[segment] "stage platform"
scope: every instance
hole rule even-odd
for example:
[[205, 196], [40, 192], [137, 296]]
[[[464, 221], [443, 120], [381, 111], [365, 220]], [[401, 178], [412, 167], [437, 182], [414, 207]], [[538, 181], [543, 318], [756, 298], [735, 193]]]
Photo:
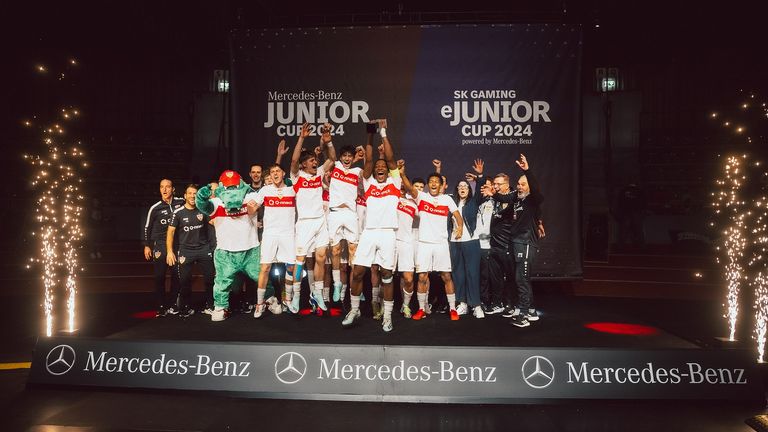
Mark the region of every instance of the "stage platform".
[[721, 399], [760, 400], [763, 395], [762, 380], [746, 350], [706, 349], [614, 304], [613, 308], [589, 298], [540, 297], [541, 318], [524, 329], [511, 326], [502, 316], [489, 316], [481, 320], [468, 315], [452, 322], [447, 314], [436, 312], [420, 322], [394, 314], [394, 331], [387, 333], [370, 316], [369, 302], [362, 305], [366, 314], [354, 328], [343, 329], [340, 309], [320, 316], [310, 313], [269, 315], [257, 320], [245, 313], [236, 313], [224, 322], [213, 322], [208, 315], [152, 317], [152, 310], [136, 311], [129, 315], [135, 323], [96, 338], [85, 329], [76, 336], [64, 335], [38, 340], [30, 378], [32, 384], [138, 389], [211, 391], [257, 398], [436, 403], [529, 403], [536, 400], [589, 399]]
[[[620, 400], [616, 398], [525, 401], [526, 405], [493, 404], [397, 403], [377, 404], [360, 397], [341, 400], [230, 398], [237, 393], [213, 391], [179, 391], [165, 388], [107, 387], [76, 385], [27, 385], [26, 371], [7, 372], [0, 381], [6, 390], [5, 405], [17, 414], [0, 422], [6, 430], [92, 430], [107, 431], [188, 430], [193, 431], [252, 430], [255, 426], [293, 430], [309, 427], [347, 430], [365, 425], [367, 430], [505, 430], [511, 427], [543, 431], [684, 430], [708, 431], [749, 430], [742, 420], [764, 412], [761, 400]], [[262, 347], [332, 345], [343, 347], [403, 347], [415, 353], [422, 347], [454, 347], [475, 358], [482, 349], [547, 351], [554, 347], [582, 352], [631, 351], [642, 354], [664, 352], [706, 353], [712, 351], [711, 343], [721, 326], [709, 318], [718, 311], [711, 302], [583, 297], [551, 291], [537, 297], [542, 316], [540, 321], [525, 329], [514, 328], [498, 315], [479, 320], [469, 316], [452, 323], [445, 314], [436, 314], [421, 322], [406, 320], [395, 313], [395, 331], [386, 335], [368, 315], [356, 329], [341, 329], [339, 317], [268, 315], [260, 321], [241, 313], [222, 323], [209, 322], [208, 316], [149, 318], [153, 302], [151, 293], [82, 294], [78, 339], [110, 343], [166, 346], [179, 343], [211, 345], [213, 354], [233, 345], [252, 345], [257, 352]], [[6, 300], [18, 306], [0, 319], [9, 332], [1, 354], [6, 359], [18, 358], [19, 352], [32, 352], [32, 338], [18, 323], [29, 322], [38, 306], [35, 296], [5, 296]], [[656, 331], [639, 334], [612, 334], [585, 328], [585, 324], [603, 322], [643, 326]], [[522, 390], [529, 397], [535, 390], [527, 387]], [[268, 364], [270, 375], [274, 374], [274, 364]], [[460, 390], [472, 385], [463, 382]]]
[[[106, 336], [110, 338], [132, 340], [183, 340], [187, 341], [340, 344], [477, 347], [559, 347], [649, 349], [693, 349], [699, 346], [656, 325], [639, 311], [636, 315], [616, 303], [613, 307], [600, 300], [575, 297], [549, 296], [541, 298], [540, 319], [524, 329], [509, 325], [509, 319], [497, 314], [478, 319], [469, 314], [461, 317], [459, 321], [451, 321], [447, 314], [434, 312], [425, 319], [418, 321], [404, 318], [398, 311], [399, 307], [393, 313], [394, 331], [387, 333], [382, 331], [381, 322], [371, 319], [370, 302], [363, 302], [361, 309], [364, 314], [358, 325], [348, 330], [341, 327], [342, 313], [338, 308], [323, 316], [311, 315], [309, 309], [302, 309], [302, 315], [281, 314], [276, 316], [268, 312], [260, 319], [254, 319], [251, 314], [234, 313], [224, 322], [211, 322], [210, 316], [199, 313], [185, 318], [174, 316], [148, 319]], [[151, 310], [143, 312], [151, 316]]]
[[[364, 316], [359, 326], [349, 330], [341, 329], [341, 316], [266, 316], [259, 321], [246, 314], [234, 314], [229, 320], [217, 323], [204, 316], [153, 318], [154, 301], [145, 264], [141, 272], [127, 271], [107, 277], [85, 277], [78, 305], [77, 340], [90, 345], [94, 353], [146, 352], [152, 355], [180, 348], [205, 351], [214, 361], [216, 354], [238, 351], [248, 354], [245, 359], [265, 365], [263, 370], [253, 372], [260, 378], [233, 378], [238, 382], [258, 383], [240, 392], [213, 387], [183, 390], [173, 386], [149, 385], [128, 377], [129, 385], [59, 384], [31, 384], [29, 371], [6, 372], [0, 382], [6, 390], [3, 402], [17, 415], [0, 422], [5, 430], [127, 430], [252, 430], [255, 426], [291, 430], [313, 427], [347, 430], [365, 425], [367, 430], [503, 430], [516, 427], [525, 430], [656, 430], [695, 431], [750, 430], [742, 420], [764, 412], [762, 397], [731, 400], [731, 396], [705, 395], [708, 385], [696, 383], [690, 396], [672, 401], [675, 387], [661, 388], [660, 394], [633, 395], [631, 391], [618, 395], [589, 398], [536, 399], [536, 389], [521, 381], [502, 386], [520, 392], [505, 401], [487, 401], [491, 391], [482, 390], [486, 398], [462, 403], [452, 398], [401, 400], [379, 396], [392, 393], [396, 386], [366, 388], [356, 381], [344, 400], [319, 400], [316, 394], [259, 393], [265, 380], [274, 380], [276, 359], [263, 357], [272, 352], [274, 358], [291, 351], [306, 355], [318, 349], [347, 355], [353, 351], [384, 364], [397, 365], [400, 359], [430, 360], [435, 352], [449, 352], [455, 365], [497, 352], [501, 355], [497, 371], [521, 376], [521, 365], [532, 356], [548, 357], [557, 365], [556, 354], [595, 355], [571, 359], [578, 368], [582, 360], [602, 367], [615, 352], [640, 370], [649, 361], [663, 367], [665, 355], [682, 369], [690, 362], [703, 364], [712, 352], [729, 356], [743, 348], [753, 351], [748, 327], [742, 326], [741, 345], [723, 347], [714, 337], [723, 335], [722, 309], [705, 285], [699, 288], [703, 294], [683, 298], [674, 294], [677, 285], [656, 281], [646, 283], [649, 295], [622, 299], [627, 284], [607, 274], [600, 297], [578, 295], [585, 283], [535, 282], [537, 306], [543, 317], [524, 330], [509, 325], [507, 319], [492, 315], [480, 321], [469, 315], [454, 323], [438, 312], [423, 321], [406, 320], [395, 311], [394, 331], [386, 334], [370, 316], [369, 303], [363, 303]], [[0, 319], [6, 331], [0, 357], [7, 362], [29, 360], [40, 331], [38, 281], [24, 278], [3, 283], [3, 298], [12, 306]], [[452, 397], [468, 391], [475, 383], [460, 383], [437, 391]], [[417, 383], [417, 392], [428, 393], [432, 383]], [[182, 385], [192, 383], [194, 377], [184, 377]]]

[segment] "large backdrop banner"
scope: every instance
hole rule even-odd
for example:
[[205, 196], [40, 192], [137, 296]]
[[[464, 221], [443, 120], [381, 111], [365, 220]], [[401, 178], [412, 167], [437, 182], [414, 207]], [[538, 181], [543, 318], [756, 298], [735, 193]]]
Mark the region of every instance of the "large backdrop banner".
[[[304, 143], [309, 149], [318, 145], [317, 128], [326, 121], [332, 123], [335, 147], [363, 145], [365, 141], [365, 122], [386, 117], [389, 138], [395, 148], [395, 157], [405, 159], [409, 177], [425, 177], [434, 170], [432, 159], [441, 159], [450, 192], [471, 168], [474, 158], [484, 159], [486, 175], [509, 173], [513, 188], [521, 172], [514, 162], [521, 153], [526, 155], [544, 194], [543, 217], [546, 233], [534, 271], [537, 276], [566, 277], [581, 276], [580, 207], [580, 94], [581, 26], [564, 24], [467, 25], [310, 28], [239, 30], [232, 33], [231, 81], [234, 166], [245, 175], [251, 163], [273, 163], [278, 142], [284, 138], [292, 147], [303, 123], [310, 123], [314, 135]], [[289, 154], [282, 163], [288, 165]]]

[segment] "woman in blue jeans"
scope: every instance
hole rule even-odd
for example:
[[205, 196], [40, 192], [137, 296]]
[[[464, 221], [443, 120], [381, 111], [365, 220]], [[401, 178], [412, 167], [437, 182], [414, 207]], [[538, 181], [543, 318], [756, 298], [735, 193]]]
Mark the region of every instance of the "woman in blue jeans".
[[[468, 181], [462, 180], [457, 184], [453, 197], [462, 216], [465, 228], [461, 238], [455, 238], [453, 234], [453, 221], [449, 217], [449, 231], [451, 235], [449, 243], [453, 278], [456, 292], [456, 300], [460, 304], [456, 307], [459, 315], [467, 314], [470, 308], [476, 318], [484, 318], [484, 313], [481, 306], [480, 290], [479, 286], [480, 280], [479, 270], [481, 253], [479, 240], [475, 232], [479, 205], [483, 200], [482, 194], [474, 194]], [[475, 165], [479, 164], [476, 160]]]

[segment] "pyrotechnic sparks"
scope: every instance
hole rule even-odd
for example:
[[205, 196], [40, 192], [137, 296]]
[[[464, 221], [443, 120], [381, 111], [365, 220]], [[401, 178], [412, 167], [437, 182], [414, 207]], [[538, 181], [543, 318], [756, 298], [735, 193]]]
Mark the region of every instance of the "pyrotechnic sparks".
[[[718, 262], [722, 262], [728, 289], [725, 317], [729, 325], [731, 341], [735, 340], [737, 321], [739, 317], [739, 296], [744, 284], [754, 291], [755, 323], [753, 337], [757, 340], [758, 361], [764, 361], [766, 340], [768, 328], [768, 260], [766, 256], [768, 241], [768, 201], [766, 197], [768, 190], [768, 173], [764, 169], [764, 161], [758, 160], [748, 163], [746, 155], [726, 157], [722, 179], [717, 181], [718, 190], [713, 193], [713, 207], [717, 221], [711, 224], [722, 230], [723, 238], [719, 250]], [[710, 112], [709, 117], [721, 125], [728, 144], [737, 148], [748, 148], [759, 155], [764, 147], [764, 121], [768, 114], [767, 104], [762, 100], [756, 100], [756, 94], [740, 90], [741, 100], [736, 110], [718, 110]]]
[[44, 155], [24, 156], [36, 170], [32, 183], [40, 192], [36, 204], [37, 233], [32, 233], [40, 239], [40, 255], [36, 261], [41, 264], [43, 270], [44, 302], [44, 310], [46, 318], [46, 335], [50, 336], [53, 331], [54, 292], [60, 283], [59, 276], [64, 275], [64, 286], [67, 297], [68, 323], [67, 327], [70, 332], [74, 330], [78, 261], [77, 245], [83, 236], [81, 224], [82, 206], [83, 197], [79, 190], [80, 180], [77, 168], [84, 166], [83, 153], [76, 147], [69, 151], [62, 151], [51, 138], [45, 137], [43, 141], [48, 149]]
[[768, 244], [768, 201], [764, 195], [754, 204], [756, 216], [751, 233], [752, 252], [749, 266], [756, 270], [755, 275], [750, 282], [755, 294], [755, 315], [756, 323], [754, 336], [757, 342], [758, 354], [758, 361], [763, 362], [764, 358], [766, 337], [766, 331], [768, 323], [768, 277], [768, 260], [766, 260], [766, 248]]
[[722, 249], [725, 254], [724, 271], [727, 284], [726, 307], [725, 317], [729, 326], [729, 340], [734, 341], [739, 311], [739, 296], [744, 275], [743, 260], [747, 243], [745, 222], [750, 213], [744, 209], [745, 203], [740, 196], [741, 190], [747, 179], [742, 163], [746, 159], [746, 155], [741, 156], [729, 156], [723, 166], [724, 178], [716, 181], [720, 191], [713, 193], [714, 197], [713, 207], [717, 216], [721, 216], [727, 226], [723, 232], [724, 238]]
[[[37, 225], [36, 231], [32, 233], [40, 242], [40, 252], [37, 258], [29, 261], [39, 263], [42, 268], [42, 277], [44, 292], [45, 331], [47, 336], [53, 335], [55, 294], [58, 287], [62, 287], [66, 295], [67, 321], [66, 330], [72, 333], [75, 329], [78, 259], [78, 246], [83, 237], [81, 223], [84, 197], [80, 190], [81, 180], [78, 172], [87, 165], [79, 142], [71, 147], [64, 142], [60, 142], [66, 131], [61, 124], [55, 123], [47, 126], [39, 126], [45, 150], [38, 155], [24, 155], [33, 168], [32, 185], [38, 192], [35, 210]], [[79, 111], [71, 106], [60, 110], [62, 117], [70, 121], [79, 116]], [[27, 120], [22, 123], [29, 128], [33, 126], [32, 121]], [[47, 68], [40, 66], [38, 72], [46, 72]], [[72, 60], [71, 65], [77, 64]]]

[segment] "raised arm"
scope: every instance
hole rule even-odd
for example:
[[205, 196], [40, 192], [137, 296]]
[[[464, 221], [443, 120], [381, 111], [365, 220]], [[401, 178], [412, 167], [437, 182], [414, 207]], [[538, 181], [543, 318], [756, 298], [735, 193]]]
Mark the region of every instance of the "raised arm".
[[211, 183], [200, 188], [197, 193], [195, 199], [196, 207], [202, 212], [210, 216], [215, 210], [213, 203], [211, 202], [211, 198], [215, 189], [217, 185], [216, 183]]
[[415, 199], [418, 195], [418, 191], [413, 185], [407, 176], [405, 171], [405, 161], [401, 159], [401, 160], [397, 161], [397, 166], [400, 172], [400, 176], [402, 183], [403, 189]]
[[351, 165], [355, 165], [359, 162], [364, 162], [365, 160], [365, 151], [364, 146], [358, 146], [355, 150], [355, 154], [353, 159], [351, 163]]
[[[478, 205], [482, 203], [485, 198], [479, 189], [477, 184], [483, 185], [479, 182], [484, 182], [485, 180], [483, 176], [484, 166], [484, 161], [478, 158], [474, 160], [473, 169], [475, 174], [467, 173], [467, 180], [472, 188], [473, 196], [475, 201]], [[470, 178], [472, 179], [470, 182]]]
[[538, 180], [534, 175], [530, 169], [530, 166], [524, 154], [520, 154], [520, 159], [515, 162], [522, 169], [526, 178], [529, 186], [530, 194], [529, 193], [530, 198], [538, 203], [542, 203], [544, 199], [541, 193], [540, 186]]
[[309, 136], [309, 123], [303, 123], [301, 131], [295, 147], [293, 151], [292, 156], [290, 170], [291, 175], [297, 175], [299, 168], [299, 162], [301, 155], [304, 139]]
[[393, 170], [397, 168], [397, 165], [394, 158], [394, 153], [391, 144], [388, 139], [386, 131], [387, 125], [387, 119], [382, 119], [378, 120], [379, 126], [379, 131], [382, 139], [384, 158], [387, 164], [388, 170]]
[[287, 147], [285, 139], [282, 139], [279, 143], [277, 148], [276, 155], [275, 163], [280, 166], [283, 157], [288, 151], [288, 147]]
[[370, 177], [372, 173], [374, 164], [373, 155], [373, 140], [374, 132], [367, 132], [367, 140], [365, 146], [365, 157], [362, 174], [362, 177], [366, 179]]
[[329, 171], [336, 160], [336, 154], [335, 149], [332, 143], [332, 138], [330, 133], [331, 127], [330, 123], [325, 123], [321, 129], [322, 133], [320, 140], [321, 147], [325, 148], [326, 154], [326, 159], [323, 164], [323, 168], [325, 172]]
[[441, 160], [437, 159], [433, 159], [432, 163], [435, 168], [435, 172], [439, 174], [441, 174], [441, 169], [442, 167]]

